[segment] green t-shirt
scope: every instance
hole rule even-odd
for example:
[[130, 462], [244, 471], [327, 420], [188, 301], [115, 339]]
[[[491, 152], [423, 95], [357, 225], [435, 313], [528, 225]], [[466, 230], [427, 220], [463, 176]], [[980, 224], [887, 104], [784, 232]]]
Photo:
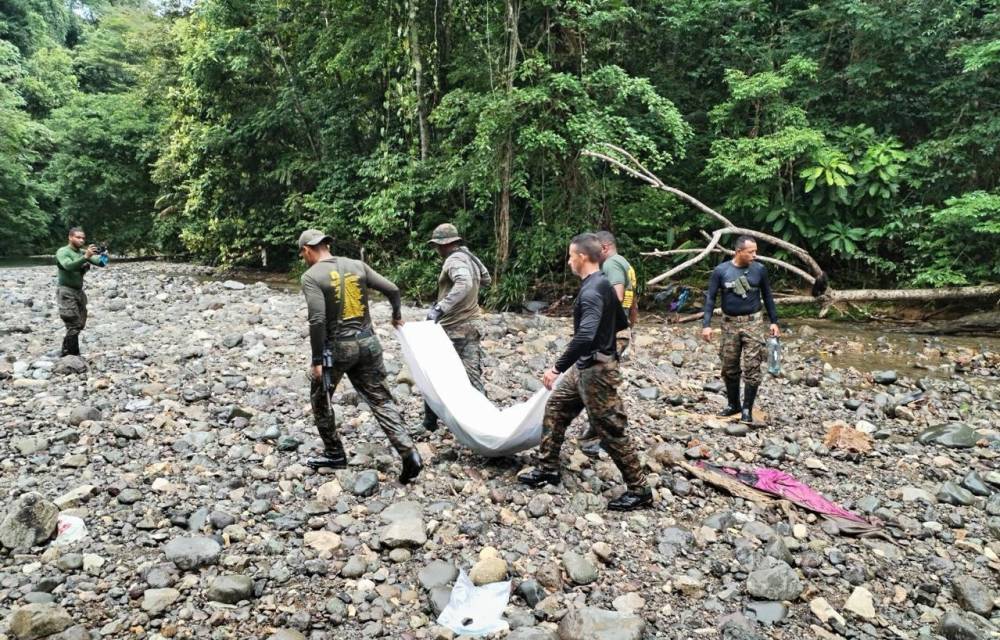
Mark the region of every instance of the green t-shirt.
[[91, 265], [100, 265], [100, 259], [98, 255], [91, 256], [88, 260], [85, 256], [85, 249], [78, 250], [68, 245], [59, 248], [55, 256], [58, 270], [58, 285], [70, 287], [76, 289], [83, 289], [83, 276], [89, 269]]
[[623, 308], [627, 311], [631, 308], [637, 284], [637, 280], [635, 271], [626, 259], [618, 253], [606, 259], [601, 266], [602, 271], [612, 285], [624, 285], [624, 296], [622, 300]]

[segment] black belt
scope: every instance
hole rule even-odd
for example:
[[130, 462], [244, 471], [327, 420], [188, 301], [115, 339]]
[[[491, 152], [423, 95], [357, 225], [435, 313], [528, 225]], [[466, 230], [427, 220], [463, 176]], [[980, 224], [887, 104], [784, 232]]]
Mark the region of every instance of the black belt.
[[738, 316], [723, 314], [723, 322], [733, 322], [742, 323], [759, 321], [762, 317], [762, 313], [759, 311], [752, 314]]
[[339, 336], [334, 339], [334, 342], [345, 341], [350, 341], [362, 339], [371, 337], [375, 334], [372, 329], [367, 329], [358, 332], [352, 336], [342, 337]]

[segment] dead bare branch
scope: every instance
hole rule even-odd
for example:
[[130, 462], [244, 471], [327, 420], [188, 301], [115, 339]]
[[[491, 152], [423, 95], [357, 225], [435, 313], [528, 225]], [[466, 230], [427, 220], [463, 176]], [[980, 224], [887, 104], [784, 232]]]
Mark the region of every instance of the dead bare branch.
[[696, 256], [672, 268], [666, 272], [648, 281], [647, 285], [651, 286], [677, 273], [698, 262], [711, 253], [718, 243], [725, 229], [721, 229], [714, 232], [708, 245]]

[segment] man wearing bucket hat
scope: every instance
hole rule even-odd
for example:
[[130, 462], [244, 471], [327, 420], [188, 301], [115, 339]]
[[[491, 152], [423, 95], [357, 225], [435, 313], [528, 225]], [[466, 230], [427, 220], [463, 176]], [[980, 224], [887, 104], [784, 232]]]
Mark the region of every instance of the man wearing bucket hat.
[[[456, 227], [448, 222], [434, 228], [429, 242], [444, 260], [438, 281], [438, 300], [428, 312], [427, 319], [439, 323], [451, 340], [465, 368], [472, 386], [486, 395], [482, 380], [482, 354], [480, 343], [483, 330], [479, 296], [480, 287], [490, 285], [492, 281], [489, 272], [481, 260], [464, 246]], [[438, 418], [425, 402], [423, 427], [432, 431], [437, 428]]]
[[346, 468], [347, 456], [336, 430], [335, 416], [330, 401], [333, 390], [345, 374], [370, 408], [380, 426], [402, 459], [401, 484], [407, 484], [421, 472], [422, 462], [403, 426], [401, 416], [386, 381], [381, 345], [373, 330], [370, 316], [368, 288], [384, 294], [392, 306], [392, 324], [397, 327], [402, 325], [400, 292], [396, 286], [361, 261], [332, 255], [330, 251], [331, 237], [314, 228], [301, 233], [298, 242], [300, 254], [310, 267], [301, 278], [302, 289], [307, 304], [311, 353], [310, 375], [312, 408], [316, 426], [325, 448], [324, 454], [307, 462], [313, 468]]

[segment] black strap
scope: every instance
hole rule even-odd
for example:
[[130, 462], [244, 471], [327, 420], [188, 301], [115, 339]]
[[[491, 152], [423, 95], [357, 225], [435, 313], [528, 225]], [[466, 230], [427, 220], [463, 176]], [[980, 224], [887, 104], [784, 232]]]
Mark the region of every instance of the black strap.
[[489, 271], [481, 260], [474, 254], [465, 247], [461, 246], [456, 250], [470, 257], [479, 269], [479, 273], [477, 273], [477, 277], [481, 280], [482, 276], [481, 275], [483, 271], [489, 273]]

